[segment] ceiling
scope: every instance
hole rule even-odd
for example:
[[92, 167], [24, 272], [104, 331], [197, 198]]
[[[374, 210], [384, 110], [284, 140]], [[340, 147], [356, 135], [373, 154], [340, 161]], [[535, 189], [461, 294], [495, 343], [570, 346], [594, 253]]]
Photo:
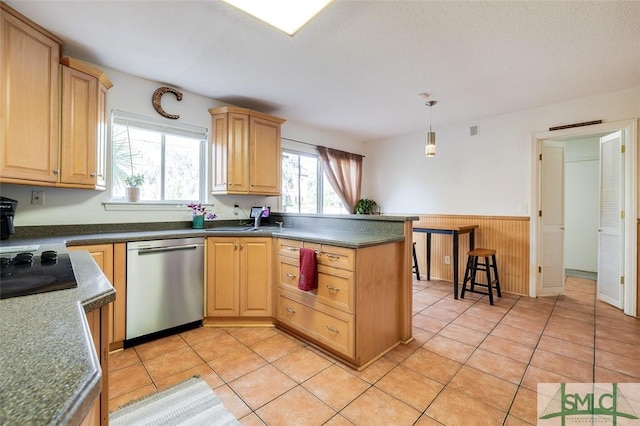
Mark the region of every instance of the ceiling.
[[69, 1], [45, 0], [41, 1], [6, 1], [10, 6], [65, 40], [64, 54], [229, 103], [277, 115], [297, 123], [338, 132], [349, 138], [363, 141], [426, 130], [431, 117], [420, 93], [427, 92], [439, 103], [430, 111], [434, 128], [450, 124], [471, 123], [488, 116], [639, 86], [640, 78], [640, 1], [373, 1], [335, 0], [293, 38], [220, 1]]

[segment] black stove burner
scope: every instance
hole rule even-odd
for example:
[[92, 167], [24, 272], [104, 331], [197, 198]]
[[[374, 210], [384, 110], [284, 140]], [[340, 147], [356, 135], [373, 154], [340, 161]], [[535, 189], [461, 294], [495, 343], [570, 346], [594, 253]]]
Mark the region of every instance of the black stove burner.
[[68, 254], [58, 254], [54, 251], [44, 251], [39, 258], [30, 253], [19, 253], [13, 259], [5, 257], [0, 258], [0, 299], [34, 294], [77, 287], [73, 270]]

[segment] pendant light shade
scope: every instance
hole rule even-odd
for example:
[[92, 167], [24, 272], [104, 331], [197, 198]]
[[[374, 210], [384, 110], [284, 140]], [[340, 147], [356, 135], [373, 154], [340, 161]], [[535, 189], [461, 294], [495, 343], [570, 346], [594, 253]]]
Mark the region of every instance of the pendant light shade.
[[429, 130], [426, 134], [425, 155], [427, 157], [436, 157], [436, 134], [432, 131], [431, 126], [431, 107], [437, 103], [434, 99], [433, 101], [427, 101], [425, 105], [429, 106], [430, 112], [430, 121]]
[[436, 153], [436, 137], [435, 132], [430, 131], [426, 133], [426, 135], [425, 156], [428, 157], [435, 157]]

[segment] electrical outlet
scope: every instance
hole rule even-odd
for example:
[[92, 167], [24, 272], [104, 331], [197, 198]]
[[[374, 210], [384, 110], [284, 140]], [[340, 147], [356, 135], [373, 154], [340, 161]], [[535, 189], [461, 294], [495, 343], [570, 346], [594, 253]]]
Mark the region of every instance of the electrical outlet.
[[445, 256], [444, 259], [445, 264], [450, 264], [451, 262], [450, 256]]
[[239, 216], [239, 206], [238, 204], [234, 204], [234, 209], [233, 214], [237, 216], [238, 214]]
[[34, 205], [44, 205], [45, 203], [44, 195], [44, 191], [40, 191], [34, 190], [32, 192], [31, 204]]

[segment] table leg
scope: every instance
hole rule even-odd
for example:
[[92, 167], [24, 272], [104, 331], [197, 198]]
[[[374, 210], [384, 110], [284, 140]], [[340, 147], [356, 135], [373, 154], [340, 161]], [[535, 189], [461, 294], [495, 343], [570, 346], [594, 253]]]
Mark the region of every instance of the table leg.
[[458, 299], [458, 256], [459, 236], [458, 232], [454, 231], [453, 234], [453, 272], [454, 294], [454, 299]]
[[469, 250], [473, 250], [475, 247], [475, 239], [474, 237], [475, 231], [473, 228], [470, 232], [469, 237]]
[[426, 235], [426, 252], [427, 272], [427, 279], [429, 282], [430, 278], [431, 256], [431, 233], [427, 232]]

